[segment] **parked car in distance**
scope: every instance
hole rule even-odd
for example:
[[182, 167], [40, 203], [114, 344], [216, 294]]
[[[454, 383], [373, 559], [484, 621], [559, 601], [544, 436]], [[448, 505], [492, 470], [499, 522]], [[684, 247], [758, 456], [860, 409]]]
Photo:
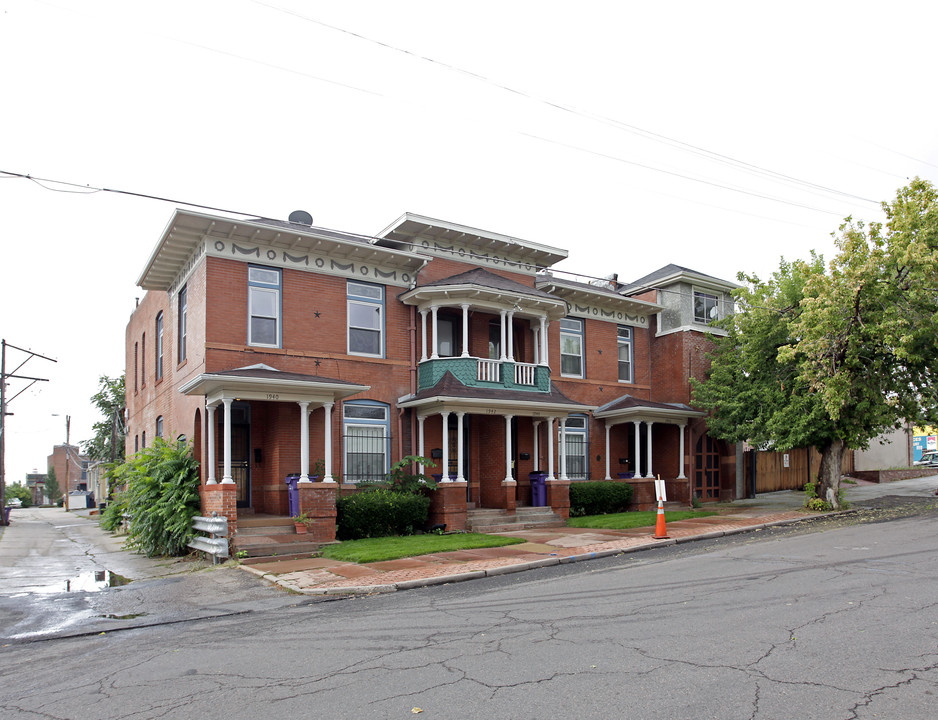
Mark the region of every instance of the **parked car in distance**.
[[914, 462], [915, 466], [933, 467], [938, 468], [938, 451], [925, 451], [920, 460]]
[[21, 507], [22, 503], [20, 499], [15, 497], [7, 498], [7, 504], [9, 507], [13, 507], [17, 508]]

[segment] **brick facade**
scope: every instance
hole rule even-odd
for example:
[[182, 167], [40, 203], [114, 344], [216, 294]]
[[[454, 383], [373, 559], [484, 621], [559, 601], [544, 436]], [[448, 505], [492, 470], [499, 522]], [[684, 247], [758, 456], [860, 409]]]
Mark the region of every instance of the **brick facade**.
[[[334, 536], [336, 494], [356, 491], [347, 479], [344, 407], [355, 400], [381, 404], [381, 445], [368, 445], [389, 464], [418, 450], [418, 415], [424, 415], [424, 454], [443, 448], [442, 410], [451, 412], [450, 456], [455, 473], [455, 411], [464, 412], [464, 483], [445, 484], [435, 497], [431, 517], [453, 528], [464, 527], [467, 507], [499, 507], [511, 511], [532, 502], [529, 473], [548, 470], [551, 447], [555, 480], [548, 484], [548, 503], [565, 517], [569, 511], [569, 483], [560, 481], [558, 425], [544, 422], [567, 414], [584, 419], [588, 443], [582, 456], [587, 479], [613, 478], [636, 470], [634, 426], [630, 415], [610, 427], [607, 442], [606, 421], [590, 412], [626, 395], [640, 402], [690, 404], [689, 377], [705, 373], [707, 341], [702, 331], [657, 332], [655, 288], [583, 288], [590, 294], [590, 311], [578, 310], [578, 287], [543, 293], [524, 244], [484, 238], [459, 248], [442, 239], [410, 244], [407, 250], [315, 228], [214, 220], [178, 211], [162, 244], [191, 236], [186, 263], [156, 259], [143, 275], [148, 291], [127, 323], [127, 454], [151, 442], [161, 422], [163, 437], [189, 439], [201, 464], [203, 510], [236, 517], [238, 508], [281, 516], [289, 513], [286, 475], [301, 472], [301, 398], [308, 392], [309, 472], [331, 454], [333, 482], [302, 486], [299, 502], [316, 517], [314, 535]], [[541, 312], [555, 313], [546, 325], [550, 381], [547, 386], [509, 392], [510, 401], [449, 399], [399, 403], [425, 390], [418, 375], [425, 333], [430, 349], [435, 345], [429, 307], [438, 307], [437, 320], [453, 327], [457, 353], [463, 349], [462, 318], [468, 318], [465, 373], [490, 356], [490, 340], [498, 335], [502, 314], [513, 318], [509, 327], [514, 363], [536, 364], [542, 352], [538, 338]], [[229, 485], [204, 485], [211, 476], [220, 482], [223, 464], [223, 406], [214, 411], [215, 469], [208, 468], [207, 390], [190, 391], [208, 378], [255, 367], [300, 378], [288, 393], [268, 377], [267, 394], [257, 386], [232, 385], [226, 398], [243, 413], [238, 438], [238, 478], [250, 491], [236, 499]], [[679, 458], [680, 420], [654, 418], [652, 461], [655, 474], [667, 478], [675, 499], [689, 503], [694, 475], [694, 444], [706, 425], [685, 420], [684, 456]], [[279, 347], [249, 345], [249, 268], [254, 264], [279, 270]], [[349, 352], [349, 281], [380, 289], [382, 299], [365, 305], [365, 319], [379, 317], [383, 350], [379, 358]], [[582, 378], [565, 377], [560, 373], [562, 304], [583, 321]], [[631, 328], [631, 379], [619, 381], [618, 326]], [[484, 268], [478, 291], [458, 289], [451, 298], [446, 284], [457, 275]], [[736, 467], [731, 447], [721, 456], [721, 496], [732, 493]], [[185, 358], [180, 358], [180, 290], [186, 291]], [[439, 288], [437, 299], [401, 300], [401, 295]], [[509, 464], [506, 469], [506, 415], [511, 415]], [[323, 403], [331, 403], [329, 449]], [[647, 467], [645, 424], [638, 440]], [[542, 263], [556, 263], [562, 251], [553, 251]], [[159, 316], [162, 320], [162, 353], [157, 338]], [[426, 334], [419, 308], [428, 315]], [[443, 462], [429, 473], [444, 473]], [[420, 245], [421, 259], [409, 248]], [[514, 387], [505, 374], [503, 387]]]

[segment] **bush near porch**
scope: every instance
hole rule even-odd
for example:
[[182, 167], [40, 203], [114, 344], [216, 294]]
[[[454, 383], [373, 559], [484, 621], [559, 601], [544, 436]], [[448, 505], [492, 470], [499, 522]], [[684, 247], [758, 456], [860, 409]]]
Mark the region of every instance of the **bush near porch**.
[[571, 483], [569, 490], [570, 506], [570, 516], [574, 517], [624, 512], [632, 500], [634, 488], [628, 483], [595, 481], [596, 482], [579, 482]]
[[384, 488], [366, 489], [353, 495], [340, 498], [336, 501], [337, 519], [337, 539], [344, 540], [414, 534], [418, 530], [422, 530], [427, 522], [431, 499], [425, 495], [400, 492]]

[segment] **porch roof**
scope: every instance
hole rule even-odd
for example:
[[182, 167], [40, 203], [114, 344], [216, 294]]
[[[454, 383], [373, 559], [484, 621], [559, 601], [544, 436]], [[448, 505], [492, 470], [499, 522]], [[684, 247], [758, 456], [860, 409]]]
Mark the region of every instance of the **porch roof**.
[[230, 370], [200, 374], [180, 387], [180, 392], [187, 395], [203, 395], [209, 403], [228, 398], [262, 400], [285, 402], [302, 401], [315, 403], [334, 402], [367, 390], [371, 386], [354, 384], [331, 378], [281, 371], [267, 365], [259, 364]]
[[462, 383], [448, 370], [435, 385], [410, 396], [398, 399], [398, 407], [425, 410], [431, 414], [444, 410], [474, 412], [478, 413], [482, 409], [492, 409], [498, 414], [517, 414], [525, 416], [566, 416], [572, 413], [584, 413], [595, 410], [596, 406], [580, 404], [572, 400], [554, 387], [548, 393], [517, 390], [504, 390], [481, 387], [469, 387]]
[[465, 301], [475, 306], [514, 307], [522, 313], [545, 314], [552, 320], [560, 319], [567, 314], [568, 308], [566, 301], [543, 291], [481, 268], [471, 270], [424, 284], [401, 293], [399, 297], [402, 302], [422, 308], [440, 303]]
[[594, 413], [594, 417], [598, 419], [604, 419], [611, 425], [627, 422], [646, 420], [665, 422], [672, 422], [706, 416], [706, 412], [700, 411], [682, 403], [664, 403], [636, 398], [630, 395], [626, 394], [598, 408]]

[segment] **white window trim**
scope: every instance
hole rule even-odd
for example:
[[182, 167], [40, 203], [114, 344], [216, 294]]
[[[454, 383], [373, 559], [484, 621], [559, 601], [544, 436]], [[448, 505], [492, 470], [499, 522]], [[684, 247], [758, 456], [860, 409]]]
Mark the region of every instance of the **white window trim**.
[[[701, 286], [692, 286], [691, 318], [693, 323], [699, 325], [708, 325], [711, 321], [723, 318], [724, 314], [722, 309], [723, 299], [723, 293], [710, 288], [706, 288]], [[702, 322], [697, 319], [695, 306], [696, 304], [696, 297], [699, 293], [715, 300], [715, 307], [717, 311], [717, 317]]]
[[[349, 459], [349, 449], [347, 441], [350, 429], [357, 428], [379, 428], [383, 430], [383, 438], [382, 449], [384, 457], [382, 476], [380, 479], [370, 480], [363, 482], [381, 482], [390, 467], [390, 406], [384, 403], [376, 401], [350, 401], [343, 404], [343, 412], [342, 416], [343, 422], [342, 430], [343, 452], [343, 468], [347, 471], [351, 466]], [[347, 407], [360, 407], [381, 408], [384, 413], [384, 419], [347, 418], [346, 413]], [[362, 482], [355, 478], [350, 478], [350, 482]]]
[[[282, 271], [278, 268], [248, 265], [248, 331], [247, 345], [255, 347], [261, 347], [278, 348], [282, 347], [282, 295], [281, 291], [282, 285]], [[252, 321], [253, 317], [274, 319], [276, 323], [276, 338], [274, 343], [265, 343], [257, 341], [252, 337], [253, 326]], [[276, 315], [271, 316], [253, 312], [254, 290], [264, 293], [272, 293], [275, 297]], [[251, 279], [251, 269], [256, 269], [277, 274], [277, 284]]]
[[[583, 436], [583, 455], [576, 457], [581, 457], [584, 463], [584, 477], [572, 478], [570, 475], [569, 458], [572, 457], [568, 451], [565, 461], [566, 469], [568, 478], [576, 482], [589, 480], [590, 463], [589, 460], [590, 453], [589, 440], [589, 418], [584, 415], [572, 415], [567, 418], [565, 429], [566, 440], [565, 447], [569, 450], [571, 436]], [[577, 428], [571, 429], [569, 425], [569, 420], [583, 420], [583, 429]], [[559, 425], [557, 442], [559, 446]]]
[[[625, 384], [634, 384], [635, 375], [634, 354], [635, 328], [619, 324], [617, 327], [617, 333], [616, 337], [617, 343], [617, 378], [618, 376], [619, 365], [621, 362], [618, 357], [618, 350], [621, 345], [627, 344], [629, 348], [629, 377], [627, 380], [619, 379], [618, 382]], [[618, 335], [619, 327], [628, 328], [630, 332], [629, 340], [625, 340]]]
[[[353, 356], [384, 358], [386, 354], [385, 301], [384, 287], [369, 283], [365, 283], [349, 280], [347, 283], [347, 316], [346, 320], [347, 340], [346, 349], [348, 354]], [[379, 353], [366, 353], [351, 350], [351, 332], [353, 328], [350, 321], [351, 314], [348, 309], [351, 304], [357, 304], [372, 308], [377, 307], [379, 312], [378, 330], [370, 328], [354, 328], [379, 333]], [[379, 289], [381, 295], [380, 299], [351, 294], [351, 285], [365, 286]]]
[[[585, 378], [585, 320], [581, 318], [576, 318], [568, 317], [563, 320], [573, 320], [579, 323], [580, 327], [580, 331], [568, 330], [560, 326], [560, 337], [559, 350], [561, 377], [574, 378]], [[580, 372], [577, 374], [563, 372], [563, 360], [564, 356], [572, 356], [572, 354], [563, 352], [564, 343], [563, 340], [564, 336], [576, 337], [579, 341], [579, 346]]]

